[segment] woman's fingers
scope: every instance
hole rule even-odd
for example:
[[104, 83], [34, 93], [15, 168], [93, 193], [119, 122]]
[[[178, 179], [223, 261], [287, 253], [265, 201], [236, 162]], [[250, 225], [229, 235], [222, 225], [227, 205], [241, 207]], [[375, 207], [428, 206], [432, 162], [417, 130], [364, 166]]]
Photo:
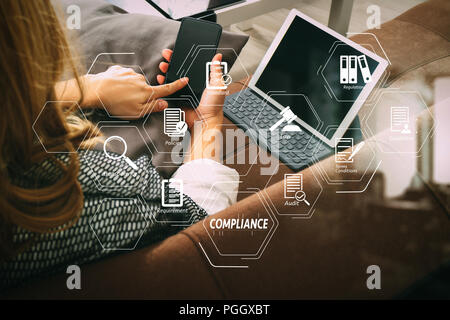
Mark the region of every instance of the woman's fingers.
[[190, 78], [184, 77], [173, 82], [166, 84], [151, 87], [152, 91], [152, 99], [156, 99], [168, 96], [172, 94], [186, 86]]
[[157, 75], [157, 80], [158, 84], [162, 85], [163, 83], [164, 85], [165, 80], [165, 76], [161, 75]]
[[222, 80], [223, 80], [222, 75], [223, 77], [222, 71], [222, 67], [220, 63], [222, 60], [222, 54], [218, 53], [213, 57], [210, 72], [210, 83], [214, 86], [221, 86], [223, 85]]
[[157, 102], [154, 107], [154, 112], [158, 112], [162, 111], [168, 107], [168, 102], [165, 101], [161, 99], [159, 100], [157, 100]]
[[[220, 74], [222, 73], [222, 69], [220, 63], [222, 60], [222, 54], [219, 53], [215, 55], [212, 60], [213, 64], [212, 63], [211, 69], [211, 73], [214, 74]], [[215, 61], [216, 63], [215, 65], [214, 63]]]
[[152, 100], [145, 103], [139, 105], [139, 111], [142, 116], [147, 114], [156, 112], [160, 112], [167, 108], [169, 104], [165, 101], [161, 99], [156, 99], [158, 100]]
[[147, 103], [142, 105], [145, 110], [145, 114], [152, 112], [160, 112], [167, 108], [168, 107], [168, 103], [165, 100], [159, 99], [155, 100], [153, 100]]
[[161, 62], [159, 65], [159, 68], [161, 72], [166, 73], [167, 73], [169, 65], [169, 64], [165, 62]]
[[119, 65], [112, 65], [114, 66], [110, 66], [107, 71], [109, 71], [114, 72], [118, 74], [131, 75], [136, 74], [136, 72], [134, 70], [134, 69], [127, 67], [123, 67]]
[[167, 60], [169, 62], [170, 62], [173, 52], [172, 50], [168, 49], [164, 49], [162, 52], [162, 54], [163, 58]]
[[213, 57], [212, 61], [220, 61], [218, 62], [222, 61], [222, 54], [220, 53], [218, 53]]
[[120, 70], [122, 67], [118, 65], [114, 65], [112, 66], [111, 66], [107, 69], [110, 70]]
[[[169, 62], [170, 62], [172, 55], [173, 51], [169, 49], [164, 49], [162, 52], [162, 54], [163, 58]], [[159, 64], [159, 68], [162, 73], [167, 73], [169, 65], [167, 62], [162, 62]], [[165, 81], [165, 76], [161, 75], [157, 75], [157, 80], [158, 84], [162, 85]]]

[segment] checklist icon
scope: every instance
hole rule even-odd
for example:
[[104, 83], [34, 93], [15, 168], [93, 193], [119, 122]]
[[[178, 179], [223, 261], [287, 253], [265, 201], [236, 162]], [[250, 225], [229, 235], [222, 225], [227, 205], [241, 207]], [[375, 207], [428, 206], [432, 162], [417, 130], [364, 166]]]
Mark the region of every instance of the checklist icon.
[[183, 181], [176, 179], [166, 179], [162, 181], [161, 194], [161, 203], [163, 207], [183, 207]]
[[285, 174], [284, 177], [284, 196], [286, 199], [295, 198], [295, 194], [299, 191], [303, 191], [303, 174]]
[[306, 194], [303, 188], [303, 174], [284, 174], [284, 195], [285, 199], [296, 199], [300, 203], [304, 202], [307, 206], [311, 206], [310, 202], [306, 198]]

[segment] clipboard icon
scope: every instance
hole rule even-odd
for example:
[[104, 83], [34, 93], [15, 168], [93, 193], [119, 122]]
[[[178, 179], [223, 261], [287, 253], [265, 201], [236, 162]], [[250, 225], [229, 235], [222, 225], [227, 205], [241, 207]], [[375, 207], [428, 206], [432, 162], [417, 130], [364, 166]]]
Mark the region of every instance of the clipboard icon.
[[[183, 207], [183, 181], [178, 179], [163, 179], [161, 187], [161, 205], [164, 207]], [[170, 183], [173, 185], [169, 188]]]
[[182, 137], [185, 135], [185, 131], [181, 131], [177, 126], [180, 122], [184, 122], [185, 120], [185, 115], [184, 111], [178, 108], [168, 108], [164, 110], [164, 133], [168, 135], [170, 137]]
[[[223, 62], [216, 61], [212, 62], [207, 62], [206, 65], [206, 87], [207, 89], [211, 89], [218, 90], [227, 89], [228, 85], [232, 82], [232, 78], [231, 77], [228, 73], [228, 66], [227, 62]], [[211, 68], [213, 67], [219, 67], [221, 70], [221, 75], [222, 85], [215, 85], [211, 84]]]

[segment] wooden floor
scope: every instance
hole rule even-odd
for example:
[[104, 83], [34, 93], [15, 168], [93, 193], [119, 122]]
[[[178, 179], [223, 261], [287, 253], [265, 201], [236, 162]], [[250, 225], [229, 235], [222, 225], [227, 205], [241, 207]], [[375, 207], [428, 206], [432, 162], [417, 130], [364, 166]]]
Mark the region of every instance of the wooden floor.
[[[243, 69], [244, 67], [248, 74], [253, 74], [280, 27], [281, 27], [291, 8], [283, 8], [249, 20], [231, 26], [229, 30], [248, 34], [250, 38], [239, 57], [241, 63], [236, 63], [230, 72], [233, 79], [237, 80], [245, 77], [246, 73]], [[425, 1], [426, 0], [354, 0], [351, 20], [350, 21], [349, 32], [362, 32], [368, 29], [366, 23], [368, 17], [367, 10], [368, 6], [372, 4], [380, 6], [381, 23], [388, 21], [394, 18], [412, 7]], [[314, 19], [326, 25], [328, 21], [329, 12], [331, 4], [331, 0], [299, 0], [295, 8], [308, 15]]]

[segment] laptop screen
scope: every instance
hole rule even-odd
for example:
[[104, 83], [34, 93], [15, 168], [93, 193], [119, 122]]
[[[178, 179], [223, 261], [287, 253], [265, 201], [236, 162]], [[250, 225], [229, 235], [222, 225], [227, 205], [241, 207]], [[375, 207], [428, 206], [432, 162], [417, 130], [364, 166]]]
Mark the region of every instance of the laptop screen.
[[[370, 76], [378, 66], [378, 62], [360, 52], [356, 49], [342, 42], [323, 30], [296, 16], [255, 85], [258, 89], [272, 97], [277, 102], [285, 107], [289, 106], [298, 117], [313, 128], [319, 128], [318, 116], [323, 123], [318, 131], [330, 140], [336, 130], [326, 130], [331, 126], [337, 128], [345, 117], [364, 87], [366, 81], [370, 81]], [[304, 97], [298, 94], [302, 94], [308, 98], [313, 108], [311, 108]], [[370, 71], [369, 76], [364, 70], [368, 67]], [[361, 63], [357, 60], [361, 55], [367, 59], [361, 58]], [[294, 93], [298, 95], [288, 95]]]

